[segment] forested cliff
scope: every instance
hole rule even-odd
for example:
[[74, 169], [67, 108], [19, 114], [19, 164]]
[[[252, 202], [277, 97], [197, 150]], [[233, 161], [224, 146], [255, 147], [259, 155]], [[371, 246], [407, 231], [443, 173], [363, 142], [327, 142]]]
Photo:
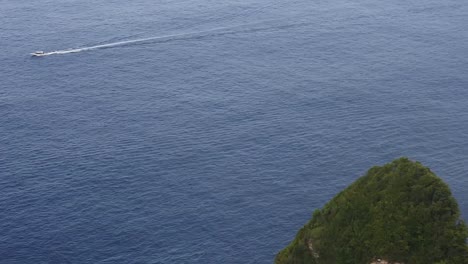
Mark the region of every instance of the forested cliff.
[[461, 220], [457, 202], [453, 197], [448, 186], [428, 168], [418, 162], [414, 162], [406, 158], [401, 158], [383, 166], [371, 168], [366, 175], [360, 178], [335, 197], [322, 208], [315, 211], [312, 218], [297, 234], [293, 241], [276, 256], [275, 263], [314, 263], [321, 264], [346, 263], [353, 264], [370, 263], [378, 260], [393, 263], [468, 263], [468, 252], [466, 241], [468, 234], [466, 224]]

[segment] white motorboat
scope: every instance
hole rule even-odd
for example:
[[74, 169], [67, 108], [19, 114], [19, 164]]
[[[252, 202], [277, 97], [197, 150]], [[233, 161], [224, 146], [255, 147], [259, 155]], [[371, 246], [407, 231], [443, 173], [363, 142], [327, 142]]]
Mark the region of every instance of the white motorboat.
[[37, 51], [33, 53], [31, 53], [31, 55], [37, 57], [44, 56], [48, 55], [43, 51]]

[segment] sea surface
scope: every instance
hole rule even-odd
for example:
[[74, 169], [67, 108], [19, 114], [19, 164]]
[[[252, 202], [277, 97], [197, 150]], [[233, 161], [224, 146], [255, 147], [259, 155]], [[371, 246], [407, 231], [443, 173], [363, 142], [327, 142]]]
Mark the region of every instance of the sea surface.
[[[135, 0], [38, 0], [32, 1], [0, 0], [0, 263], [207, 263], [272, 263], [276, 253], [288, 244], [314, 211], [375, 165], [381, 165], [401, 156], [407, 156], [428, 166], [450, 185], [466, 220], [468, 213], [468, 3], [464, 0], [269, 0]], [[48, 56], [34, 58], [29, 55], [36, 50], [44, 50]]]

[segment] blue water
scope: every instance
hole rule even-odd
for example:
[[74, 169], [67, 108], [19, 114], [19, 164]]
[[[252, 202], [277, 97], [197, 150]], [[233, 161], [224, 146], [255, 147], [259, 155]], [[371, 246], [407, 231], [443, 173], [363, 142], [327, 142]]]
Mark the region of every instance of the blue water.
[[[251, 0], [243, 1], [183, 0], [135, 1], [47, 0], [25, 1], [2, 0], [0, 9], [0, 263], [271, 263], [276, 253], [291, 241], [298, 229], [311, 217], [311, 213], [373, 166], [388, 162], [400, 156], [407, 156], [428, 166], [449, 184], [466, 219], [468, 209], [468, 2], [461, 0], [339, 0], [321, 1]], [[29, 53], [38, 50], [66, 52], [39, 58], [30, 58]], [[67, 49], [82, 49], [72, 53], [66, 53]]]

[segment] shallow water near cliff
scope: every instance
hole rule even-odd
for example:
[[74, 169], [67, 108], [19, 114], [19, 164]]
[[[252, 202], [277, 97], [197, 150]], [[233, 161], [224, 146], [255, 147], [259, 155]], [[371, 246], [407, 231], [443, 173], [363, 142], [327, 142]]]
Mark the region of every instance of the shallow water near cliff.
[[[7, 0], [0, 5], [0, 127], [0, 223], [2, 231], [0, 258], [5, 263], [270, 263], [276, 253], [288, 243], [313, 212], [372, 166], [386, 163], [402, 155], [421, 161], [449, 184], [466, 219], [468, 215], [468, 102], [468, 27], [468, 4], [463, 1], [371, 1], [367, 0], [291, 1], [274, 0], [224, 1], [73, 1], [39, 0], [29, 3]], [[39, 58], [30, 58], [29, 53], [38, 50], [55, 53]]]

